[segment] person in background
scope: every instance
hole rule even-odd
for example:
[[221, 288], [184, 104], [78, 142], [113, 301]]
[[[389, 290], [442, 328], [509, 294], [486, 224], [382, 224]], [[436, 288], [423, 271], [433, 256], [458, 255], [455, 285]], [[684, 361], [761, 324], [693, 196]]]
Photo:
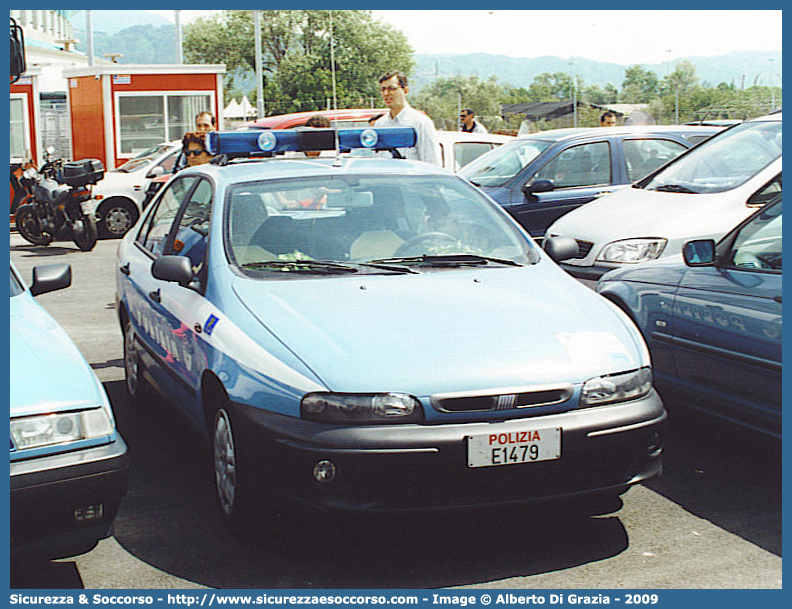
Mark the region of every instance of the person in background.
[[427, 115], [411, 107], [407, 100], [409, 89], [407, 77], [401, 71], [393, 70], [385, 73], [379, 79], [381, 97], [390, 111], [377, 120], [376, 126], [385, 127], [411, 127], [415, 129], [417, 138], [415, 147], [397, 149], [402, 156], [406, 158], [441, 165], [441, 157], [439, 141], [434, 123]]
[[[306, 127], [317, 128], [331, 128], [331, 123], [329, 119], [322, 115], [317, 114], [312, 116], [311, 116], [305, 124]], [[310, 157], [323, 156], [334, 156], [334, 151], [320, 151], [305, 151], [304, 155]]]
[[215, 116], [210, 111], [202, 111], [195, 116], [195, 131], [199, 133], [203, 133], [217, 130]]
[[475, 133], [488, 133], [486, 127], [481, 123], [476, 121], [474, 113], [471, 108], [467, 108], [461, 111], [460, 118], [462, 123], [461, 130], [462, 132]]
[[615, 112], [608, 110], [601, 115], [600, 120], [600, 126], [605, 127], [612, 127], [616, 126], [616, 122], [617, 116]]
[[186, 167], [192, 167], [204, 164], [210, 162], [214, 156], [206, 150], [205, 143], [205, 132], [189, 132], [184, 137], [182, 141], [182, 153], [186, 160]]

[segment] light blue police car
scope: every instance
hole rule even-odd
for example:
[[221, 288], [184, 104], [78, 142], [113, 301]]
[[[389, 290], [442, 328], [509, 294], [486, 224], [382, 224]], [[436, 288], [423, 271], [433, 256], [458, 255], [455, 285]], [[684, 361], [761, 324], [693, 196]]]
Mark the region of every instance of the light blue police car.
[[108, 396], [93, 371], [65, 332], [32, 296], [68, 287], [71, 282], [71, 268], [66, 264], [42, 265], [33, 268], [33, 284], [27, 289], [12, 263], [10, 270], [10, 546], [12, 558], [54, 559], [83, 554], [112, 533], [115, 516], [127, 486], [127, 446], [116, 428]]
[[[653, 387], [649, 354], [638, 330], [620, 310], [564, 273], [500, 207], [468, 183], [438, 167], [381, 154], [359, 155], [358, 149], [398, 151], [416, 140], [412, 128], [212, 133], [208, 142], [216, 161], [178, 172], [120, 244], [117, 256], [117, 310], [124, 337], [126, 385], [133, 398], [145, 399], [144, 389], [154, 385], [211, 438], [217, 499], [222, 517], [233, 530], [244, 530], [254, 514], [259, 525], [285, 505], [371, 511], [449, 508], [617, 495], [660, 472], [666, 411]], [[300, 156], [300, 150], [354, 150], [328, 158]]]

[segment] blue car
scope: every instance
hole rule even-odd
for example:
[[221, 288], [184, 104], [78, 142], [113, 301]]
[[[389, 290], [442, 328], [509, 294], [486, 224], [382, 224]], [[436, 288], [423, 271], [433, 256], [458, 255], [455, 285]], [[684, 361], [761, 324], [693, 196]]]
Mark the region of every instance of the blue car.
[[27, 289], [12, 264], [10, 272], [10, 510], [11, 554], [15, 557], [53, 559], [77, 555], [91, 550], [99, 540], [110, 536], [119, 504], [126, 491], [128, 458], [126, 444], [116, 429], [110, 402], [99, 380], [66, 333], [34, 299], [35, 295], [67, 287], [71, 281], [71, 268], [65, 264], [35, 266], [31, 288]]
[[[209, 140], [216, 162], [178, 172], [121, 242], [117, 256], [117, 309], [123, 335], [127, 390], [139, 401], [153, 385], [211, 440], [215, 488], [220, 515], [232, 530], [244, 530], [255, 514], [258, 526], [273, 521], [266, 516], [294, 506], [370, 512], [476, 506], [580, 497], [613, 497], [660, 472], [666, 411], [653, 387], [648, 352], [638, 331], [621, 312], [561, 270], [504, 211], [469, 183], [436, 166], [388, 156], [277, 158], [279, 149], [300, 149], [300, 132], [257, 133], [213, 133]], [[413, 129], [339, 130], [338, 145], [387, 147], [391, 137], [416, 138]], [[247, 146], [276, 158], [236, 159]], [[312, 150], [322, 144], [312, 133]]]
[[780, 439], [782, 432], [782, 205], [780, 190], [775, 199], [742, 223], [716, 244], [710, 239], [690, 241], [684, 245], [682, 261], [677, 257], [645, 263], [638, 267], [610, 272], [599, 280], [597, 291], [625, 310], [641, 329], [651, 351], [657, 386], [663, 396]]
[[483, 155], [461, 169], [459, 175], [479, 187], [508, 211], [534, 237], [542, 237], [553, 222], [568, 212], [605, 194], [629, 186], [676, 157], [689, 148], [719, 132], [724, 127], [706, 126], [627, 126], [621, 127], [560, 129], [541, 132], [518, 138]]

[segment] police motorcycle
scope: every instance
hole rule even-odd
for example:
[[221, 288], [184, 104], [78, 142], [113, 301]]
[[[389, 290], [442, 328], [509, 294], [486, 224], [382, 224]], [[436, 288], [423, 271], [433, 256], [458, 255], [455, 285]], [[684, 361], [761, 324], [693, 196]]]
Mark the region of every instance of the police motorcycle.
[[104, 177], [104, 167], [99, 159], [83, 159], [78, 161], [66, 162], [52, 157], [53, 149], [49, 148], [45, 154], [45, 162], [39, 170], [29, 166], [24, 172], [20, 181], [29, 194], [23, 205], [17, 207], [15, 221], [18, 232], [26, 240], [35, 245], [47, 245], [55, 240], [72, 240], [81, 251], [91, 251], [97, 240], [97, 231], [95, 215], [87, 203], [92, 197], [90, 187]]

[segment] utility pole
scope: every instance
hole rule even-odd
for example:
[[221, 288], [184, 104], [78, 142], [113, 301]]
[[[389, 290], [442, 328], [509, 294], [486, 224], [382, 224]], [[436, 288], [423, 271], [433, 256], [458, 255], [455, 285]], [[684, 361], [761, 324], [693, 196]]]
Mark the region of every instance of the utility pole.
[[181, 10], [174, 10], [174, 16], [176, 35], [176, 64], [183, 64], [183, 54], [182, 35], [182, 31], [180, 19]]
[[93, 41], [92, 18], [92, 10], [86, 10], [86, 17], [85, 15], [86, 23], [87, 49], [87, 58], [89, 66], [93, 66]]
[[261, 10], [254, 10], [254, 27], [255, 49], [255, 68], [257, 84], [257, 118], [263, 118], [265, 114], [264, 104], [263, 87], [262, 53], [261, 32]]

